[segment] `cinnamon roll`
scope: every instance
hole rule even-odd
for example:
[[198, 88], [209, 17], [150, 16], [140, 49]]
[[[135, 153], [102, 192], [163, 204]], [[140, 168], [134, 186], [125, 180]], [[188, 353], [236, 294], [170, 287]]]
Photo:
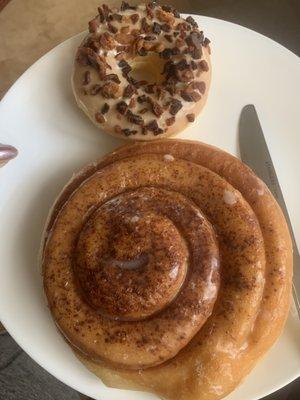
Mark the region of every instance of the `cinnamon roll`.
[[56, 201], [47, 223], [43, 252], [44, 285], [50, 309], [57, 326], [83, 363], [109, 386], [121, 388], [147, 390], [169, 400], [207, 400], [222, 398], [234, 389], [279, 336], [287, 316], [290, 298], [292, 273], [292, 254], [290, 237], [282, 212], [264, 183], [246, 166], [234, 157], [218, 149], [198, 142], [174, 140], [162, 140], [123, 147], [83, 169], [70, 181]]

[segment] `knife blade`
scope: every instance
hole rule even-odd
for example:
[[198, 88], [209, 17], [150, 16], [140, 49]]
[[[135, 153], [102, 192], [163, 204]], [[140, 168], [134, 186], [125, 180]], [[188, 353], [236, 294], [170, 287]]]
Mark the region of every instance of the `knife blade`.
[[293, 248], [293, 261], [294, 265], [293, 286], [293, 295], [299, 318], [300, 320], [300, 257], [288, 212], [280, 186], [276, 173], [260, 123], [254, 105], [248, 104], [242, 110], [239, 122], [239, 140], [240, 152], [242, 161], [250, 167], [266, 184], [280, 206], [285, 216], [289, 229], [292, 240]]

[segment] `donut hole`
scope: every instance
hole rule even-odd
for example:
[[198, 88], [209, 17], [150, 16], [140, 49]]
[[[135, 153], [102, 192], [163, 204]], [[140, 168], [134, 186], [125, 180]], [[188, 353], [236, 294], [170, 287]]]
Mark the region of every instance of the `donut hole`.
[[144, 80], [151, 84], [155, 83], [160, 85], [163, 81], [164, 75], [163, 77], [162, 70], [163, 72], [165, 62], [160, 58], [158, 54], [153, 53], [143, 57], [136, 57], [133, 61], [131, 65], [132, 70], [130, 75], [135, 79], [139, 81]]

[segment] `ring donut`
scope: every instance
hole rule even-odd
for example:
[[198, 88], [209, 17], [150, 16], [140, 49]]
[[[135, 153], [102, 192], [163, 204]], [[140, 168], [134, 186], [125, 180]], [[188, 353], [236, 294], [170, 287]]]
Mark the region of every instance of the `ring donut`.
[[199, 29], [195, 20], [190, 16], [184, 20], [172, 6], [159, 6], [153, 2], [146, 5], [130, 6], [123, 1], [120, 9], [110, 9], [106, 4], [98, 8], [99, 13], [89, 24], [89, 33], [77, 51], [72, 79], [73, 91], [78, 105], [98, 128], [119, 138], [148, 141], [177, 134], [196, 118], [206, 102], [211, 76], [210, 52], [209, 41]]

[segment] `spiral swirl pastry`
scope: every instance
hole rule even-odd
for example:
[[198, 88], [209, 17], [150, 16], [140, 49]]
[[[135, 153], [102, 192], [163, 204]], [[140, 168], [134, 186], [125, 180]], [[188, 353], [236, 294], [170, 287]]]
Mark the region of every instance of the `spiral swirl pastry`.
[[281, 210], [266, 187], [251, 170], [234, 157], [216, 148], [197, 142], [174, 140], [162, 140], [155, 142], [141, 143], [121, 148], [79, 172], [64, 189], [54, 205], [47, 223], [43, 254], [44, 285], [50, 309], [57, 325], [83, 363], [108, 385], [115, 387], [148, 390], [170, 400], [219, 399], [232, 391], [279, 336], [288, 313], [292, 273], [292, 254], [290, 238]]

